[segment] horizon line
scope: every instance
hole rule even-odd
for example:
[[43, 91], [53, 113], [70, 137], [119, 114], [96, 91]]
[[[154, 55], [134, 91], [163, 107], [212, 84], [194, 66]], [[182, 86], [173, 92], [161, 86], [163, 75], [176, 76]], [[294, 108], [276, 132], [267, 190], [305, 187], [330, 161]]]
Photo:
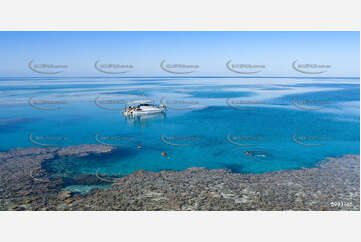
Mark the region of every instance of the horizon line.
[[360, 76], [356, 77], [344, 76], [345, 77], [331, 76], [329, 77], [327, 76], [277, 76], [0, 76], [0, 78], [293, 78], [306, 79], [310, 78], [321, 79], [360, 79]]

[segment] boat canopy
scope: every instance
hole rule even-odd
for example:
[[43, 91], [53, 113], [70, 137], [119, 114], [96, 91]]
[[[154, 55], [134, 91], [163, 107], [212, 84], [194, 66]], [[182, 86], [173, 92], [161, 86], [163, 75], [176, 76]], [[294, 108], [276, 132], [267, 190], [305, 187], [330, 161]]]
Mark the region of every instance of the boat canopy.
[[153, 101], [151, 100], [140, 100], [136, 101], [128, 102], [128, 104], [140, 104], [153, 103]]

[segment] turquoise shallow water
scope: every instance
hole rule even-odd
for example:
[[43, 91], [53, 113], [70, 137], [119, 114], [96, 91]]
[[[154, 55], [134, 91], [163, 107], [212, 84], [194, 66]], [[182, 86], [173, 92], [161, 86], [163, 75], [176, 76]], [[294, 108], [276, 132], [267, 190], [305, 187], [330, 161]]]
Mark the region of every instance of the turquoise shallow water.
[[[102, 174], [119, 175], [128, 174], [139, 169], [157, 171], [165, 169], [178, 170], [199, 166], [210, 168], [228, 168], [235, 172], [260, 173], [280, 170], [314, 166], [317, 162], [328, 156], [338, 156], [346, 154], [359, 154], [360, 127], [359, 116], [359, 79], [264, 79], [260, 80], [256, 79], [156, 78], [128, 79], [106, 78], [0, 78], [0, 135], [1, 139], [0, 150], [5, 151], [13, 148], [39, 146], [54, 144], [63, 146], [101, 142], [118, 146], [118, 150], [113, 154], [101, 158], [94, 157], [55, 161], [52, 168], [60, 173], [65, 172], [93, 174], [97, 171]], [[164, 102], [168, 107], [166, 114], [133, 119], [122, 116], [119, 110], [123, 108], [122, 101], [149, 98], [157, 103]], [[44, 104], [43, 100], [53, 100], [52, 104]], [[301, 107], [291, 104], [294, 99]], [[162, 156], [161, 152], [166, 152], [168, 156]], [[143, 148], [137, 149], [140, 144]]]

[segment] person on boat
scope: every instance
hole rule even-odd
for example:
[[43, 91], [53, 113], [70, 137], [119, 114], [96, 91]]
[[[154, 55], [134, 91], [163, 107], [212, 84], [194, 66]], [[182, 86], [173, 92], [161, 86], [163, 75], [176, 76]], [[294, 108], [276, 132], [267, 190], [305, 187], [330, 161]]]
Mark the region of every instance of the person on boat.
[[131, 106], [129, 106], [126, 112], [128, 114], [129, 114], [133, 111], [132, 110]]

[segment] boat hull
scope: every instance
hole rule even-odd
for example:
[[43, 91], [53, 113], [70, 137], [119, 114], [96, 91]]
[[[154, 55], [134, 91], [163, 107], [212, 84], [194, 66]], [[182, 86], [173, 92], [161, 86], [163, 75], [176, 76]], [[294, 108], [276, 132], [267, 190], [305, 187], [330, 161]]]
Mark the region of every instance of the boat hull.
[[161, 113], [165, 112], [165, 108], [153, 108], [155, 109], [141, 110], [137, 110], [127, 111], [123, 112], [124, 115], [129, 116], [134, 116], [143, 115], [154, 114]]

